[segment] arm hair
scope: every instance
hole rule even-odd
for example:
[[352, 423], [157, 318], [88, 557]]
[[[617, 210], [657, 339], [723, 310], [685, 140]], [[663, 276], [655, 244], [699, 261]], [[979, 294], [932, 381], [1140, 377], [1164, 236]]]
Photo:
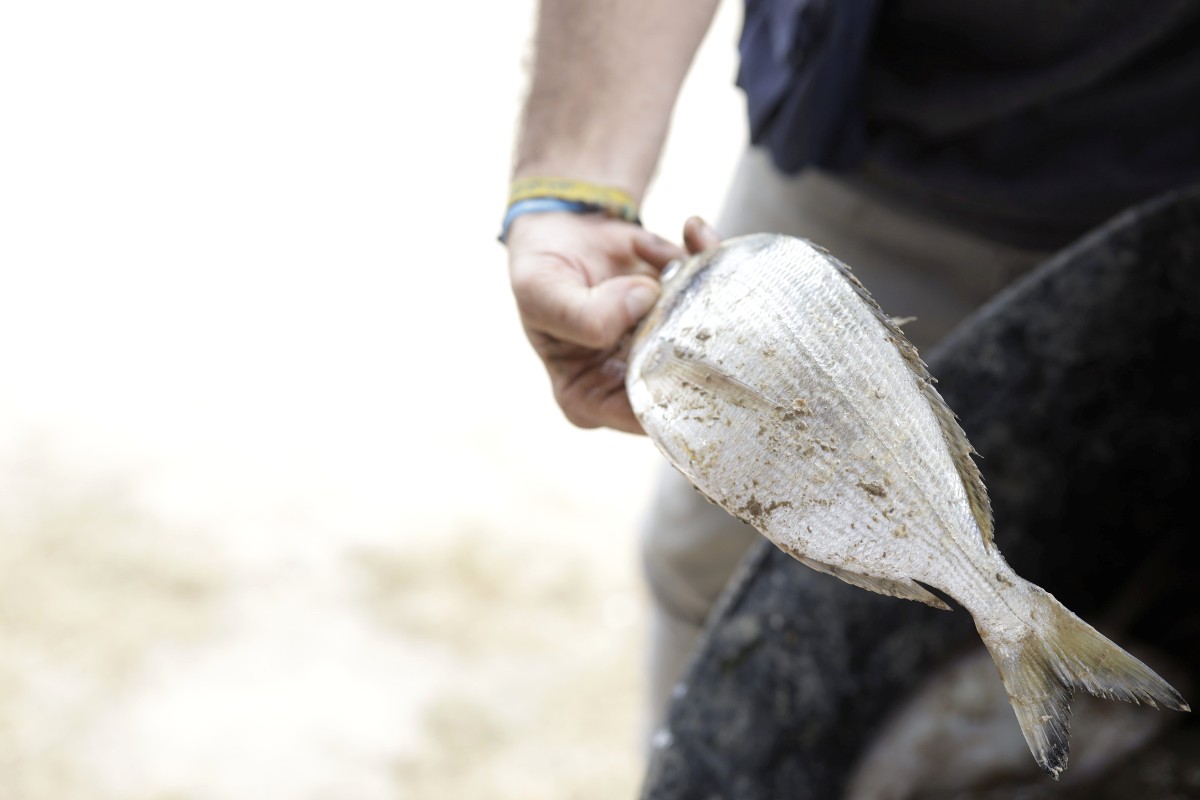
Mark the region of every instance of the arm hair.
[[558, 176], [587, 180], [622, 188], [641, 201], [657, 164], [678, 92], [704, 35], [712, 21], [719, 0], [542, 0], [539, 9], [532, 82], [523, 113], [513, 177]]

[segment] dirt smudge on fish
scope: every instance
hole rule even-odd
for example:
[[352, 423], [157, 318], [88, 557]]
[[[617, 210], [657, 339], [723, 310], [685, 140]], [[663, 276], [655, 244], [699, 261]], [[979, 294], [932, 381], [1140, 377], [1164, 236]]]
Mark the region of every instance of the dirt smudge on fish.
[[758, 525], [767, 517], [780, 508], [790, 508], [793, 504], [789, 501], [783, 501], [775, 500], [764, 506], [753, 494], [739, 510], [739, 515], [744, 519], [749, 519], [753, 524]]
[[883, 485], [877, 483], [864, 481], [859, 481], [856, 485], [869, 495], [879, 498], [883, 498], [887, 497], [887, 493]]

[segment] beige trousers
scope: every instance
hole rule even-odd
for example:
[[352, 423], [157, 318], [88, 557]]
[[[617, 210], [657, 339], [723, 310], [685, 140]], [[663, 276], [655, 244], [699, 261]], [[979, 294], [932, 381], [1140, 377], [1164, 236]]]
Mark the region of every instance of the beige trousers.
[[[810, 239], [849, 265], [888, 315], [917, 318], [903, 328], [918, 349], [928, 350], [983, 301], [1048, 254], [1021, 250], [977, 237], [913, 213], [886, 207], [831, 177], [813, 171], [793, 180], [778, 174], [764, 154], [751, 149], [740, 163], [717, 228], [724, 237], [754, 232], [786, 233]], [[659, 727], [673, 687], [682, 674], [712, 608], [744, 553], [761, 535], [704, 500], [684, 478], [667, 465], [643, 528], [643, 559], [653, 603], [649, 698], [650, 729]]]

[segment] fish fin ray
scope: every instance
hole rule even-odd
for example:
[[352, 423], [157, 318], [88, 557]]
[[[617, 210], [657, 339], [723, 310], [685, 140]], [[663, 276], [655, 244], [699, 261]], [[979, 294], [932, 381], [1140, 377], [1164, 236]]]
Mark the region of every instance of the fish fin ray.
[[649, 383], [669, 379], [669, 385], [675, 386], [682, 382], [689, 383], [705, 391], [712, 391], [735, 405], [772, 412], [782, 410], [783, 406], [706, 359], [690, 354], [680, 355], [677, 348], [665, 343], [644, 378]]
[[935, 595], [911, 580], [899, 580], [867, 575], [831, 565], [806, 557], [793, 554], [796, 558], [807, 566], [819, 572], [830, 575], [858, 588], [893, 597], [917, 601], [941, 610], [951, 610], [947, 604]]
[[1069, 750], [1070, 702], [1075, 692], [1081, 690], [1098, 697], [1185, 711], [1191, 710], [1180, 693], [1143, 663], [1106, 638], [1063, 606], [1051, 595], [1029, 583], [1038, 598], [1033, 612], [1038, 618], [1026, 628], [1023, 638], [1013, 641], [981, 626], [980, 632], [998, 668], [1024, 737], [1038, 764], [1056, 780], [1066, 767]]
[[934, 386], [934, 381], [915, 347], [908, 340], [894, 318], [885, 314], [866, 288], [844, 263], [823, 251], [831, 263], [850, 284], [884, 326], [906, 365], [917, 381], [926, 400], [930, 405], [951, 455], [954, 464], [966, 492], [970, 509], [983, 537], [985, 545], [990, 549], [994, 548], [993, 535], [994, 527], [992, 509], [981, 474], [972, 457], [975, 452], [954, 414]]

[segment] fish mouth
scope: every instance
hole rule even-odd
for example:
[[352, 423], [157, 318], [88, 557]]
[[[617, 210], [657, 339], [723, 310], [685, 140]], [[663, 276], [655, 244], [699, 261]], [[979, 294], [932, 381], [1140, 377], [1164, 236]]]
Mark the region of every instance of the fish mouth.
[[664, 269], [661, 275], [661, 280], [664, 286], [670, 283], [687, 259], [680, 258], [671, 260]]
[[714, 251], [707, 252], [669, 262], [660, 277], [662, 291], [657, 302], [640, 322], [633, 335], [631, 353], [635, 354], [663, 321], [670, 317], [671, 313], [687, 293], [695, 275], [703, 271], [705, 265], [711, 258]]
[[665, 321], [671, 317], [678, 307], [692, 297], [700, 294], [711, 274], [710, 268], [730, 257], [742, 262], [751, 260], [762, 252], [772, 247], [777, 237], [770, 234], [752, 234], [724, 240], [715, 247], [681, 259], [675, 259], [668, 263], [660, 277], [662, 291], [657, 303], [636, 327], [631, 341], [630, 362], [631, 367], [637, 362], [639, 353]]

